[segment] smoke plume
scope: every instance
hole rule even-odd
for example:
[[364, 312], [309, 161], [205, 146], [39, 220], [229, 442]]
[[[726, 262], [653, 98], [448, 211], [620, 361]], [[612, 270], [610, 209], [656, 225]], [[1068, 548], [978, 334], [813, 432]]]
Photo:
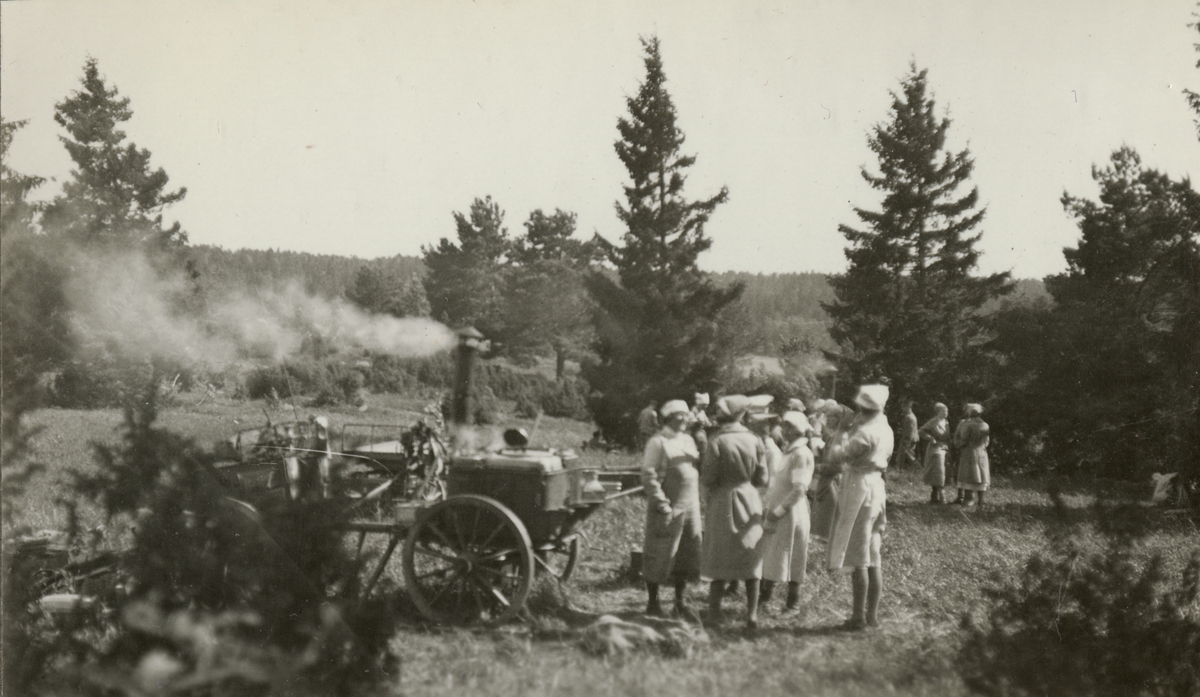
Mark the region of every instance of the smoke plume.
[[446, 326], [426, 318], [401, 318], [367, 314], [344, 300], [322, 298], [306, 293], [295, 282], [280, 290], [252, 294], [236, 293], [198, 298], [190, 280], [180, 272], [162, 272], [137, 252], [95, 254], [90, 251], [73, 255], [67, 291], [71, 303], [73, 326], [84, 352], [134, 360], [165, 359], [218, 368], [245, 358], [279, 361], [295, 354], [308, 343], [319, 342], [327, 350], [363, 349], [397, 356], [425, 356], [453, 347], [456, 338]]

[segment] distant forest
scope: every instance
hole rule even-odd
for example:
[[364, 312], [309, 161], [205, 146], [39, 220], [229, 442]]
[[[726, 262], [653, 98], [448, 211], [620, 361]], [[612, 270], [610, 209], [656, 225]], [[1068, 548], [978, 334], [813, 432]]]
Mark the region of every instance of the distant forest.
[[[373, 259], [277, 250], [228, 250], [215, 246], [197, 245], [189, 249], [202, 286], [207, 290], [219, 293], [240, 290], [251, 293], [278, 288], [294, 280], [308, 293], [330, 298], [346, 296], [359, 270], [366, 266], [375, 268], [387, 275], [402, 279], [425, 273], [421, 258], [400, 255]], [[821, 305], [834, 299], [827, 275], [813, 272], [768, 274], [741, 272], [713, 273], [714, 280], [721, 286], [741, 281], [745, 286], [742, 301], [746, 340], [745, 351], [773, 355], [785, 355], [834, 348], [827, 330], [828, 318]], [[1020, 279], [1009, 300], [1023, 303], [1049, 297], [1041, 280]], [[998, 309], [1000, 303], [996, 301], [988, 310]]]

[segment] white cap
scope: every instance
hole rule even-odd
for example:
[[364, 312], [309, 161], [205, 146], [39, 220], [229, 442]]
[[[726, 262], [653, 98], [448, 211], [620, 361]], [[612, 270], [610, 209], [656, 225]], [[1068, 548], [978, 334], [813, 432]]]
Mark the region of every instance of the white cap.
[[855, 399], [855, 403], [864, 409], [871, 411], [882, 411], [890, 395], [890, 391], [888, 386], [879, 384], [861, 386]]

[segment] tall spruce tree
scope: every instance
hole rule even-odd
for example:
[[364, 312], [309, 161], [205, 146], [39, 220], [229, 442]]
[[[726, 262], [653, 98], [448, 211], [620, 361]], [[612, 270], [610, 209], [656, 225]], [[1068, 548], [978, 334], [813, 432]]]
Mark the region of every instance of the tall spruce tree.
[[837, 300], [824, 306], [833, 320], [831, 334], [841, 349], [831, 354], [849, 384], [881, 378], [889, 378], [895, 393], [921, 400], [962, 400], [974, 389], [967, 367], [975, 358], [988, 332], [978, 310], [987, 301], [1012, 290], [1008, 272], [981, 277], [972, 275], [980, 255], [976, 247], [982, 233], [976, 231], [986, 211], [978, 206], [977, 188], [966, 189], [974, 163], [967, 149], [954, 154], [945, 150], [950, 119], [936, 115], [934, 99], [927, 89], [927, 72], [912, 64], [898, 94], [894, 93], [888, 122], [874, 126], [868, 137], [869, 148], [878, 156], [879, 174], [862, 169], [863, 179], [883, 196], [880, 210], [854, 208], [862, 226], [839, 225], [839, 230], [846, 237], [849, 268], [844, 275], [831, 279]]
[[624, 189], [626, 204], [616, 203], [618, 215], [626, 227], [622, 246], [607, 248], [608, 259], [616, 267], [618, 280], [600, 272], [589, 276], [587, 286], [597, 305], [595, 359], [584, 364], [584, 375], [593, 390], [588, 406], [607, 437], [630, 444], [636, 437], [635, 415], [651, 398], [660, 401], [715, 387], [721, 373], [730, 364], [732, 343], [722, 333], [721, 316], [742, 293], [741, 284], [719, 288], [696, 264], [698, 256], [712, 245], [703, 228], [716, 208], [729, 197], [725, 188], [709, 199], [690, 201], [682, 195], [687, 172], [697, 158], [680, 153], [685, 137], [676, 124], [676, 111], [666, 88], [658, 38], [642, 38], [646, 75], [636, 96], [627, 99], [628, 118], [619, 118], [616, 151], [631, 179]]
[[118, 127], [131, 118], [130, 99], [121, 97], [116, 87], [108, 87], [99, 72], [96, 59], [88, 58], [80, 88], [56, 105], [54, 120], [68, 132], [60, 138], [76, 166], [60, 195], [54, 199], [45, 212], [43, 224], [51, 232], [64, 235], [74, 242], [89, 245], [107, 244], [130, 245], [148, 243], [151, 250], [178, 248], [188, 239], [178, 223], [163, 228], [163, 209], [185, 198], [186, 188], [167, 191], [169, 177], [162, 168], [151, 169], [149, 151], [125, 142], [126, 134]]
[[504, 226], [504, 211], [488, 196], [484, 199], [474, 199], [468, 215], [454, 212], [458, 244], [443, 237], [436, 247], [422, 247], [427, 273], [424, 279], [425, 292], [434, 318], [456, 327], [470, 325], [492, 338], [501, 337], [504, 329], [504, 295], [511, 242]]

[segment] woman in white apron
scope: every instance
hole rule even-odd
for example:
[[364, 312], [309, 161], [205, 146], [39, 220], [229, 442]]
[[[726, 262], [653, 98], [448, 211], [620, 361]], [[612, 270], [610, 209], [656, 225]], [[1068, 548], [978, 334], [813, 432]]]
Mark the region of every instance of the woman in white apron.
[[883, 476], [894, 449], [894, 434], [883, 412], [889, 393], [886, 385], [863, 385], [854, 401], [858, 414], [848, 432], [830, 447], [829, 462], [845, 470], [836, 507], [834, 526], [827, 549], [828, 567], [831, 571], [847, 573], [851, 576], [853, 598], [852, 615], [846, 624], [847, 629], [855, 630], [878, 625], [877, 611], [882, 592], [881, 551], [882, 536], [886, 523], [886, 494]]
[[660, 413], [666, 426], [648, 441], [644, 454], [641, 473], [647, 504], [643, 566], [642, 571], [648, 594], [647, 614], [659, 616], [663, 614], [658, 596], [659, 584], [670, 583], [674, 585], [676, 614], [685, 617], [692, 616], [685, 603], [686, 584], [699, 579], [701, 544], [701, 524], [698, 464], [699, 453], [692, 437], [686, 432], [690, 410], [682, 400], [672, 400], [663, 405]]

